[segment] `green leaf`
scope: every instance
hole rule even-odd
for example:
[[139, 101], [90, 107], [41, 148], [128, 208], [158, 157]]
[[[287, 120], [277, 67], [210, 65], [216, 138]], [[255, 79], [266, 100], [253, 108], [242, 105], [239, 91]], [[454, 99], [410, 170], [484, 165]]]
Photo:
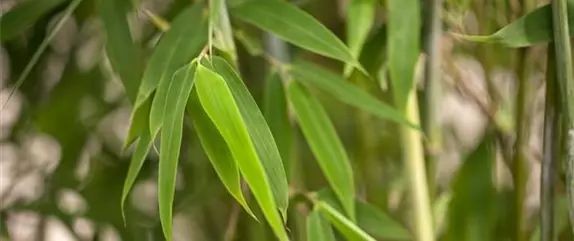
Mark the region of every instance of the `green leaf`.
[[214, 44], [217, 48], [225, 52], [232, 57], [233, 61], [237, 60], [237, 56], [235, 46], [233, 39], [233, 35], [229, 19], [226, 2], [223, 0], [210, 0], [210, 32], [211, 30], [210, 38], [215, 38], [210, 43]]
[[[355, 60], [359, 58], [362, 48], [375, 21], [375, 10], [376, 4], [375, 0], [350, 0], [347, 12], [347, 42], [351, 53]], [[349, 75], [353, 65], [345, 64], [345, 76]]]
[[389, 73], [393, 90], [393, 94], [395, 98], [395, 106], [402, 110], [406, 106], [407, 100], [407, 95], [413, 86], [415, 73], [415, 68], [418, 58], [420, 50], [420, 31], [421, 27], [420, 18], [420, 0], [388, 0], [388, 29], [387, 41]]
[[307, 141], [313, 153], [328, 181], [331, 187], [336, 194], [344, 209], [346, 214], [355, 221], [354, 193], [355, 192], [352, 168], [346, 152], [342, 143], [336, 133], [335, 129], [321, 103], [313, 96], [309, 92], [304, 86], [297, 82], [292, 82], [288, 89], [288, 94], [290, 102], [293, 106], [300, 126]]
[[283, 241], [288, 240], [287, 232], [284, 229], [281, 217], [277, 211], [277, 206], [265, 171], [260, 161], [256, 150], [248, 131], [246, 123], [241, 115], [239, 107], [234, 98], [230, 89], [223, 78], [218, 74], [200, 65], [199, 65], [196, 72], [196, 81], [197, 93], [201, 104], [207, 114], [215, 125], [227, 144], [232, 154], [238, 165], [240, 170], [261, 208], [272, 229], [278, 238]]
[[179, 157], [183, 130], [183, 122], [185, 110], [191, 91], [194, 85], [194, 74], [196, 70], [196, 64], [193, 62], [174, 74], [173, 79], [168, 87], [166, 105], [165, 107], [171, 109], [162, 116], [164, 127], [162, 128], [160, 158], [159, 156], [158, 187], [159, 213], [165, 237], [168, 241], [172, 241], [172, 207], [174, 199], [177, 170], [177, 165]]
[[273, 33], [284, 40], [300, 47], [316, 53], [348, 63], [355, 66], [361, 66], [342, 41], [338, 38], [327, 28], [309, 14], [291, 4], [286, 1], [280, 0], [267, 0], [265, 1], [247, 1], [231, 9], [231, 14], [241, 20], [254, 25], [266, 31]]
[[243, 195], [241, 187], [239, 170], [225, 141], [205, 112], [201, 106], [198, 99], [197, 93], [194, 91], [188, 105], [188, 110], [199, 138], [200, 142], [219, 178], [229, 192], [252, 217], [257, 220], [257, 218], [249, 207]]
[[60, 5], [70, 0], [43, 0], [39, 1], [33, 0], [26, 0], [19, 4], [9, 11], [3, 14], [0, 18], [0, 43], [3, 43], [12, 39], [20, 34], [35, 23], [38, 19]]
[[[170, 30], [164, 34], [149, 61], [141, 82], [132, 115], [132, 124], [130, 128], [130, 133], [138, 133], [142, 131], [133, 130], [141, 127], [142, 123], [137, 123], [140, 118], [133, 118], [139, 115], [148, 115], [152, 139], [157, 135], [161, 126], [166, 99], [166, 90], [173, 74], [177, 69], [190, 62], [192, 58], [198, 55], [207, 40], [207, 22], [203, 14], [204, 4], [196, 4], [185, 9], [178, 15], [170, 26]], [[155, 89], [158, 88], [156, 96], [153, 99], [152, 109], [150, 113], [146, 113], [146, 110], [142, 107], [150, 98]], [[125, 146], [129, 145], [138, 134], [129, 135]]]
[[393, 219], [388, 215], [377, 208], [365, 202], [360, 201], [356, 201], [357, 215], [357, 220], [358, 226], [364, 229], [368, 233], [379, 239], [406, 240], [412, 240], [413, 238], [409, 231], [403, 226], [398, 222]]
[[328, 92], [334, 97], [345, 103], [363, 110], [381, 118], [391, 120], [401, 124], [409, 126], [419, 130], [420, 127], [406, 120], [401, 113], [385, 103], [380, 101], [366, 92], [346, 80], [342, 77], [312, 63], [305, 61], [297, 61], [294, 65], [289, 68], [289, 72], [293, 75], [295, 80], [321, 89]]
[[257, 37], [253, 36], [252, 36], [246, 31], [239, 29], [234, 29], [233, 33], [235, 38], [243, 45], [245, 49], [250, 55], [254, 56], [258, 56], [262, 54], [263, 50], [261, 42]]
[[127, 96], [130, 102], [134, 104], [140, 83], [142, 74], [141, 67], [141, 56], [138, 47], [131, 37], [130, 30], [127, 20], [127, 16], [128, 10], [122, 1], [114, 0], [99, 0], [99, 8], [100, 14], [106, 33], [106, 50], [111, 64], [115, 71], [119, 74]]
[[[483, 36], [454, 34], [463, 39], [475, 42], [490, 43], [500, 44], [507, 47], [516, 48], [531, 46], [537, 44], [547, 43], [553, 40], [552, 17], [552, 12], [550, 4], [546, 4], [512, 22], [491, 35]], [[567, 0], [568, 16], [568, 21], [570, 26], [574, 25], [574, 0]], [[569, 28], [569, 36], [574, 36], [574, 28]]]
[[330, 225], [324, 216], [321, 212], [317, 210], [313, 210], [308, 216], [306, 221], [307, 225], [307, 240], [312, 241], [310, 240], [317, 241], [334, 241], [336, 240], [332, 229]]
[[214, 56], [211, 59], [211, 64], [207, 63], [205, 66], [223, 77], [232, 93], [235, 101], [245, 122], [252, 141], [257, 151], [259, 159], [262, 163], [264, 167], [273, 192], [275, 202], [286, 222], [286, 213], [288, 205], [288, 186], [287, 179], [281, 156], [276, 143], [263, 115], [259, 109], [257, 104], [251, 95], [240, 77], [235, 71], [223, 58]]
[[284, 168], [286, 171], [286, 176], [290, 178], [290, 165], [292, 157], [293, 145], [293, 136], [292, 138], [293, 129], [289, 117], [287, 98], [282, 80], [279, 71], [278, 73], [274, 68], [269, 75], [266, 81], [264, 101], [264, 116], [273, 135], [273, 137], [277, 144], [283, 163]]
[[327, 216], [333, 226], [343, 234], [348, 240], [353, 241], [375, 241], [375, 239], [368, 234], [351, 221], [328, 204], [322, 201], [319, 201], [315, 203], [316, 208], [320, 210], [321, 212]]

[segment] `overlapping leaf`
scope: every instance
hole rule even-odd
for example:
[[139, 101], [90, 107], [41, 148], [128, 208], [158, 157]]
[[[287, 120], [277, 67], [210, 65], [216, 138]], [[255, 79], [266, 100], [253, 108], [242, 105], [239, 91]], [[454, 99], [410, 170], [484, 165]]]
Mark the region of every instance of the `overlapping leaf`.
[[188, 111], [193, 121], [194, 126], [202, 146], [217, 174], [219, 178], [229, 192], [244, 208], [251, 216], [257, 219], [247, 204], [242, 192], [241, 187], [239, 170], [225, 141], [205, 112], [199, 102], [196, 92], [193, 92], [188, 105]]
[[242, 174], [249, 186], [271, 227], [279, 239], [283, 241], [288, 239], [281, 217], [277, 211], [277, 207], [267, 175], [259, 159], [256, 148], [248, 131], [248, 125], [242, 116], [240, 109], [226, 81], [218, 74], [200, 65], [199, 65], [196, 72], [196, 84], [199, 100], [205, 111], [212, 121], [226, 142], [233, 156], [237, 163]]
[[227, 5], [224, 0], [210, 0], [210, 37], [214, 40], [209, 42], [232, 57], [233, 61], [237, 59], [236, 53], [235, 44], [233, 40], [233, 34], [230, 23], [228, 14]]
[[289, 99], [295, 110], [298, 122], [311, 149], [330, 185], [336, 194], [350, 220], [355, 220], [354, 194], [355, 190], [352, 169], [346, 152], [342, 143], [336, 133], [335, 129], [326, 112], [319, 101], [307, 91], [304, 86], [297, 82], [294, 82], [289, 85], [288, 92]]
[[404, 125], [419, 129], [419, 127], [406, 120], [401, 113], [390, 106], [372, 96], [361, 89], [345, 80], [344, 78], [312, 63], [304, 61], [298, 61], [289, 68], [289, 72], [293, 75], [295, 80], [321, 89], [329, 93], [334, 97], [343, 102], [373, 114], [381, 118], [391, 120]]
[[207, 62], [205, 66], [218, 73], [223, 77], [232, 93], [236, 103], [245, 122], [252, 141], [254, 144], [260, 160], [264, 167], [273, 192], [276, 204], [286, 221], [286, 212], [288, 205], [288, 187], [286, 175], [281, 156], [272, 133], [256, 103], [238, 74], [235, 71], [223, 58], [215, 56], [211, 58], [211, 64]]
[[330, 225], [322, 213], [317, 210], [313, 210], [307, 217], [307, 240], [322, 241], [334, 241], [336, 240], [332, 229]]
[[[351, 53], [354, 58], [358, 59], [364, 44], [375, 19], [375, 14], [376, 0], [350, 0], [347, 12], [347, 42]], [[349, 75], [353, 65], [345, 64], [345, 75]]]
[[273, 33], [284, 40], [305, 49], [325, 56], [340, 60], [360, 68], [360, 66], [349, 50], [341, 40], [336, 37], [333, 33], [310, 15], [286, 1], [278, 0], [267, 0], [265, 1], [247, 1], [231, 9], [231, 14], [241, 20], [252, 24], [262, 29]]
[[400, 240], [412, 240], [413, 238], [409, 231], [405, 227], [377, 208], [367, 203], [360, 201], [356, 201], [357, 216], [357, 220], [358, 226], [365, 230], [368, 233], [377, 238], [383, 239]]
[[43, 0], [39, 1], [33, 0], [26, 0], [19, 4], [9, 11], [0, 17], [0, 43], [3, 43], [14, 38], [31, 26], [41, 17], [45, 14], [62, 4], [70, 0]]
[[351, 221], [344, 216], [335, 209], [325, 202], [321, 201], [317, 201], [315, 204], [316, 208], [322, 212], [323, 214], [327, 216], [333, 226], [343, 234], [348, 240], [353, 241], [375, 241], [375, 239], [368, 234]]

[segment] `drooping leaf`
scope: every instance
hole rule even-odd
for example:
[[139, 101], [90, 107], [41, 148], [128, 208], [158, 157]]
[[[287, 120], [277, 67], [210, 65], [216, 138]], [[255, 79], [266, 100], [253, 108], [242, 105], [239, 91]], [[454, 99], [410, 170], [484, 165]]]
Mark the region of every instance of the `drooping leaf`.
[[412, 240], [413, 238], [409, 231], [405, 227], [377, 208], [369, 204], [362, 201], [356, 201], [357, 215], [357, 222], [358, 226], [374, 237], [381, 239], [402, 240]]
[[334, 190], [346, 213], [351, 220], [355, 220], [354, 194], [355, 192], [353, 174], [349, 159], [344, 147], [337, 134], [333, 125], [321, 104], [304, 86], [297, 82], [292, 82], [288, 89], [288, 94], [290, 102], [293, 106], [297, 117], [298, 122], [309, 145], [315, 157], [327, 179], [332, 189]]
[[467, 157], [456, 175], [453, 182], [452, 191], [453, 195], [451, 200], [448, 215], [448, 220], [449, 224], [446, 234], [445, 240], [490, 240], [494, 239], [493, 227], [496, 208], [496, 195], [492, 179], [492, 166], [494, 162], [495, 154], [494, 138], [490, 135], [487, 135], [479, 146]]
[[266, 122], [264, 117], [250, 93], [238, 74], [235, 71], [223, 58], [214, 56], [211, 59], [211, 64], [206, 63], [205, 66], [222, 76], [226, 82], [228, 87], [231, 91], [246, 125], [252, 141], [257, 151], [259, 158], [265, 169], [275, 200], [275, 202], [285, 221], [288, 204], [288, 186], [287, 179], [282, 159], [273, 135]]
[[14, 38], [31, 26], [42, 16], [62, 4], [70, 0], [44, 0], [40, 1], [32, 0], [26, 0], [19, 4], [9, 11], [3, 14], [0, 18], [0, 43], [3, 43]]
[[118, 0], [99, 0], [100, 14], [106, 33], [107, 40], [106, 47], [107, 54], [113, 68], [119, 74], [127, 96], [131, 103], [135, 103], [136, 97], [141, 79], [142, 72], [141, 57], [138, 47], [131, 37], [130, 30], [127, 20], [128, 9]]
[[210, 38], [213, 38], [213, 41], [209, 41], [219, 49], [230, 55], [233, 60], [237, 60], [235, 45], [233, 39], [233, 35], [229, 18], [228, 14], [227, 5], [224, 0], [210, 0], [210, 32], [211, 30]]
[[319, 54], [345, 62], [358, 67], [360, 66], [349, 50], [342, 41], [338, 38], [327, 28], [309, 14], [291, 4], [286, 1], [278, 0], [268, 0], [264, 1], [247, 1], [231, 9], [231, 14], [241, 20], [254, 25], [266, 31], [271, 32], [284, 40], [300, 47]]
[[[158, 44], [148, 63], [141, 82], [132, 114], [132, 123], [130, 127], [130, 133], [137, 133], [132, 135], [128, 135], [125, 146], [129, 145], [141, 130], [136, 130], [142, 127], [140, 118], [133, 118], [140, 115], [148, 116], [152, 139], [155, 138], [161, 127], [165, 103], [167, 98], [166, 94], [166, 90], [173, 74], [177, 69], [190, 62], [193, 57], [198, 55], [207, 40], [207, 22], [203, 12], [204, 4], [196, 4], [183, 10], [174, 20], [170, 26], [170, 30], [163, 35]], [[145, 102], [150, 101], [151, 95], [158, 88], [157, 92], [153, 100], [152, 108], [149, 113], [143, 107]]]
[[218, 176], [228, 191], [244, 208], [248, 214], [257, 219], [249, 207], [243, 195], [241, 188], [239, 169], [225, 141], [203, 109], [199, 102], [196, 92], [193, 92], [188, 105], [188, 111], [190, 115], [202, 146]]
[[[347, 29], [347, 43], [353, 58], [358, 59], [364, 44], [367, 38], [375, 19], [375, 14], [376, 0], [350, 0], [347, 12], [347, 21], [346, 25]], [[352, 69], [352, 65], [346, 64], [345, 67], [345, 74], [347, 77]]]
[[283, 165], [286, 172], [287, 177], [290, 177], [290, 166], [292, 153], [293, 129], [289, 117], [287, 98], [281, 77], [277, 70], [272, 70], [266, 80], [264, 104], [264, 116], [268, 124], [278, 148], [283, 161]]
[[382, 102], [346, 80], [342, 77], [312, 63], [305, 61], [297, 61], [289, 68], [289, 72], [293, 75], [295, 80], [321, 89], [329, 93], [334, 97], [343, 102], [375, 115], [381, 118], [391, 120], [401, 124], [420, 129], [417, 125], [413, 124], [404, 118], [402, 114], [389, 105]]
[[199, 65], [196, 72], [196, 81], [197, 93], [201, 104], [208, 115], [226, 142], [240, 170], [256, 199], [272, 229], [278, 238], [283, 241], [288, 240], [288, 237], [284, 229], [281, 217], [277, 211], [277, 207], [267, 175], [263, 166], [260, 161], [254, 144], [248, 132], [247, 125], [242, 116], [238, 105], [226, 81], [218, 74], [200, 65]]
[[159, 213], [165, 237], [168, 241], [172, 241], [172, 208], [174, 199], [177, 170], [177, 165], [179, 157], [183, 130], [183, 122], [185, 110], [191, 91], [194, 85], [194, 76], [196, 69], [196, 63], [194, 61], [178, 71], [173, 75], [173, 79], [168, 87], [165, 108], [169, 108], [170, 111], [165, 112], [163, 119], [163, 125], [161, 139], [161, 147], [159, 160], [158, 183], [158, 195]]
[[313, 210], [307, 217], [307, 240], [320, 241], [334, 241], [336, 240], [332, 229], [330, 225], [322, 213], [318, 210]]
[[343, 234], [348, 240], [353, 241], [375, 241], [375, 239], [368, 234], [347, 218], [325, 202], [321, 201], [316, 201], [315, 205], [317, 209], [327, 216], [333, 226]]
[[[531, 46], [537, 44], [547, 43], [553, 40], [552, 17], [552, 10], [550, 4], [547, 4], [521, 17], [515, 21], [505, 26], [501, 29], [491, 35], [482, 36], [466, 35], [455, 35], [466, 40], [477, 42], [492, 43], [500, 44], [507, 47], [516, 48]], [[570, 26], [574, 26], [574, 0], [564, 0], [567, 1], [568, 15], [568, 22]], [[569, 31], [570, 36], [574, 36], [574, 28], [570, 28]]]
[[403, 109], [407, 101], [407, 96], [414, 83], [415, 69], [420, 50], [420, 2], [419, 0], [389, 0], [387, 14], [388, 14], [387, 43], [389, 72], [395, 100], [395, 104], [399, 109]]

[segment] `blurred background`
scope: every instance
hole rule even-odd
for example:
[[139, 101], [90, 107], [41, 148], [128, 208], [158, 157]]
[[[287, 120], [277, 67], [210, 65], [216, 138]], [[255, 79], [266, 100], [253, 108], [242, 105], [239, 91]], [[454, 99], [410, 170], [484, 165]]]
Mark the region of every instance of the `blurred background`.
[[[129, 126], [130, 106], [118, 77], [112, 70], [104, 49], [106, 38], [96, 7], [97, 0], [84, 0], [58, 32], [22, 86], [7, 101], [16, 81], [43, 40], [61, 18], [68, 1], [63, 1], [41, 17], [23, 33], [0, 46], [0, 190], [0, 240], [24, 241], [29, 240], [163, 240], [157, 209], [157, 153], [152, 150], [130, 195], [126, 211], [127, 225], [123, 223], [120, 208], [120, 195], [128, 167], [131, 149], [122, 154], [121, 148]], [[545, 89], [546, 45], [530, 47], [526, 56], [519, 57], [516, 50], [496, 46], [461, 42], [448, 33], [491, 34], [519, 17], [524, 6], [517, 0], [444, 0], [442, 25], [446, 30], [441, 39], [443, 93], [440, 120], [444, 128], [444, 149], [437, 164], [435, 213], [438, 218], [439, 234], [447, 230], [445, 218], [451, 195], [450, 189], [460, 164], [481, 141], [486, 129], [495, 122], [501, 134], [493, 179], [497, 215], [488, 219], [497, 240], [509, 240], [513, 185], [508, 162], [508, 150], [515, 138], [515, 99], [517, 94], [518, 72], [526, 66], [530, 88], [527, 94], [527, 112], [522, 118], [528, 119], [527, 180], [524, 216], [528, 234], [534, 238], [537, 231], [540, 202], [540, 178]], [[246, 216], [220, 182], [201, 148], [190, 124], [186, 122], [176, 189], [174, 240], [233, 240], [227, 235], [234, 234], [235, 240], [274, 240], [268, 228]], [[376, 205], [407, 227], [406, 179], [403, 174], [396, 126], [349, 107], [318, 91], [351, 158], [360, 197]], [[273, 46], [269, 36], [252, 26], [231, 19], [236, 32], [241, 74], [252, 94], [260, 105], [263, 98], [264, 84], [269, 64], [257, 51], [272, 51]], [[151, 54], [160, 32], [143, 11], [148, 10], [169, 21], [191, 0], [141, 0], [141, 8], [130, 15], [131, 35], [145, 46], [146, 57]], [[361, 55], [361, 61], [373, 77], [378, 75], [383, 93], [378, 97], [390, 103], [392, 97], [386, 94], [385, 35], [385, 1], [381, 1], [376, 21]], [[290, 176], [292, 188], [300, 190], [320, 190], [328, 185], [298, 130], [295, 134], [295, 156]], [[344, 40], [346, 23], [345, 18], [348, 0], [300, 0], [293, 2], [311, 14]], [[563, 186], [557, 183], [557, 223], [560, 240], [574, 240], [569, 228]], [[286, 45], [290, 59], [306, 58], [340, 73], [343, 67], [341, 63]], [[4, 14], [25, 0], [1, 0], [0, 12]], [[548, 0], [530, 0], [529, 10], [547, 4]], [[425, 55], [421, 54], [417, 78], [420, 82]], [[478, 208], [469, 204], [468, 209]], [[26, 0], [40, 2], [49, 0]]]

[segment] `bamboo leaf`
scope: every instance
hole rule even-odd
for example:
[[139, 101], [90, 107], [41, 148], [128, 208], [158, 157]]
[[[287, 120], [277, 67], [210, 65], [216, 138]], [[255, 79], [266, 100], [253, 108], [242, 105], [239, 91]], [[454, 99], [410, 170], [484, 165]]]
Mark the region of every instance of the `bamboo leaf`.
[[209, 36], [214, 38], [212, 43], [219, 49], [225, 52], [232, 57], [233, 61], [237, 60], [235, 45], [233, 39], [233, 35], [229, 18], [228, 14], [227, 5], [224, 0], [210, 0], [210, 31], [212, 32]]
[[[466, 40], [476, 42], [500, 44], [507, 47], [516, 48], [531, 46], [537, 44], [547, 43], [553, 40], [552, 15], [552, 10], [550, 4], [546, 4], [512, 22], [491, 35], [484, 36], [482, 35], [464, 35], [456, 34], [454, 35]], [[574, 25], [574, 0], [566, 0], [568, 12], [568, 22], [570, 26]], [[574, 28], [569, 28], [569, 35], [574, 37]]]
[[277, 207], [268, 178], [260, 161], [256, 150], [248, 131], [246, 122], [244, 121], [237, 103], [234, 98], [230, 89], [223, 78], [218, 74], [200, 65], [199, 65], [196, 72], [196, 82], [197, 92], [200, 102], [208, 116], [209, 116], [226, 142], [233, 156], [237, 163], [242, 174], [259, 204], [264, 215], [278, 238], [283, 241], [289, 239], [283, 227], [281, 217], [277, 211]]
[[[207, 22], [202, 12], [204, 4], [196, 4], [183, 10], [174, 20], [170, 26], [170, 30], [164, 34], [149, 61], [141, 82], [132, 114], [132, 124], [130, 127], [130, 133], [136, 133], [127, 136], [125, 147], [129, 145], [141, 130], [136, 130], [143, 125], [137, 121], [141, 118], [134, 118], [137, 116], [144, 115], [150, 118], [149, 122], [152, 139], [157, 135], [161, 126], [164, 113], [164, 108], [167, 97], [165, 94], [173, 73], [179, 68], [189, 62], [193, 57], [198, 55], [207, 40]], [[158, 88], [157, 93], [153, 100], [152, 108], [149, 113], [143, 107], [145, 102], [150, 101], [151, 95]]]
[[418, 129], [421, 128], [405, 119], [401, 113], [390, 106], [370, 95], [358, 87], [347, 81], [342, 77], [312, 63], [304, 61], [297, 61], [294, 65], [289, 68], [289, 72], [293, 75], [295, 80], [321, 89], [328, 92], [333, 96], [343, 102], [379, 117], [383, 119], [387, 119], [405, 125]]
[[406, 240], [412, 240], [413, 238], [409, 231], [403, 226], [388, 215], [377, 208], [365, 202], [360, 201], [356, 201], [357, 215], [357, 223], [359, 227], [360, 227], [368, 233], [379, 239]]
[[271, 32], [284, 40], [300, 47], [319, 54], [342, 61], [355, 66], [361, 66], [342, 41], [338, 38], [327, 28], [309, 14], [289, 3], [281, 0], [267, 0], [265, 1], [247, 1], [231, 9], [231, 14], [241, 20], [254, 25], [266, 31]]
[[127, 96], [131, 103], [135, 103], [136, 97], [142, 74], [141, 67], [141, 59], [138, 47], [131, 37], [130, 30], [127, 20], [127, 15], [128, 9], [118, 0], [99, 0], [100, 14], [106, 33], [107, 40], [106, 43], [106, 50], [110, 61], [115, 71], [119, 74]]
[[305, 87], [299, 83], [293, 81], [288, 88], [288, 94], [290, 102], [293, 106], [300, 126], [307, 141], [315, 157], [327, 179], [332, 189], [334, 190], [346, 213], [351, 220], [355, 220], [354, 194], [355, 190], [352, 169], [346, 152], [342, 143], [336, 133], [335, 129], [321, 103], [305, 89]]
[[332, 229], [330, 225], [327, 221], [323, 214], [318, 210], [313, 210], [308, 216], [306, 221], [307, 225], [307, 240], [312, 241], [310, 240], [317, 241], [334, 241], [336, 240]]
[[202, 146], [218, 176], [230, 194], [240, 203], [247, 213], [257, 220], [257, 218], [249, 207], [244, 197], [241, 189], [239, 169], [225, 141], [205, 112], [201, 106], [196, 92], [193, 93], [188, 105], [188, 111], [193, 120], [193, 124], [197, 133]]
[[254, 36], [252, 36], [247, 32], [243, 30], [239, 29], [235, 29], [233, 32], [235, 38], [243, 45], [245, 49], [250, 55], [254, 56], [258, 56], [262, 54], [263, 50], [262, 45], [260, 40]]
[[3, 43], [12, 39], [20, 34], [33, 24], [36, 21], [45, 14], [62, 4], [70, 0], [44, 0], [40, 1], [30, 0], [26, 0], [19, 4], [9, 11], [0, 17], [0, 43]]
[[260, 160], [264, 167], [273, 192], [275, 202], [286, 222], [286, 213], [288, 205], [288, 188], [287, 179], [283, 165], [283, 161], [272, 133], [256, 103], [238, 74], [235, 71], [223, 58], [214, 56], [211, 59], [211, 64], [207, 63], [205, 66], [223, 77], [232, 93], [235, 101], [245, 122], [252, 141], [254, 144]]
[[368, 234], [351, 221], [328, 204], [322, 201], [317, 201], [315, 205], [317, 209], [327, 216], [333, 226], [339, 230], [347, 239], [351, 241], [375, 241], [375, 239]]
[[419, 0], [388, 0], [388, 29], [387, 41], [389, 73], [393, 90], [393, 94], [395, 98], [395, 106], [402, 110], [406, 106], [408, 93], [412, 88], [414, 81], [415, 67], [420, 51], [420, 11]]
[[159, 157], [158, 186], [159, 213], [165, 237], [168, 241], [172, 241], [172, 208], [175, 191], [175, 184], [177, 172], [177, 165], [179, 157], [183, 130], [183, 121], [185, 109], [187, 103], [192, 89], [194, 85], [194, 74], [196, 70], [196, 64], [193, 62], [174, 74], [173, 79], [168, 87], [166, 105], [171, 109], [162, 116], [164, 126], [162, 129], [160, 159]]
[[[375, 10], [376, 4], [375, 0], [350, 0], [347, 12], [347, 42], [351, 53], [355, 60], [359, 58], [362, 48], [375, 21]], [[346, 64], [345, 67], [345, 76], [349, 76], [350, 72], [352, 69], [352, 65]]]
[[289, 117], [287, 98], [282, 80], [280, 74], [276, 70], [272, 70], [266, 81], [264, 104], [264, 116], [273, 135], [273, 137], [277, 144], [283, 162], [283, 166], [286, 172], [286, 176], [290, 178], [290, 165], [292, 156], [293, 136], [292, 138], [293, 129]]

